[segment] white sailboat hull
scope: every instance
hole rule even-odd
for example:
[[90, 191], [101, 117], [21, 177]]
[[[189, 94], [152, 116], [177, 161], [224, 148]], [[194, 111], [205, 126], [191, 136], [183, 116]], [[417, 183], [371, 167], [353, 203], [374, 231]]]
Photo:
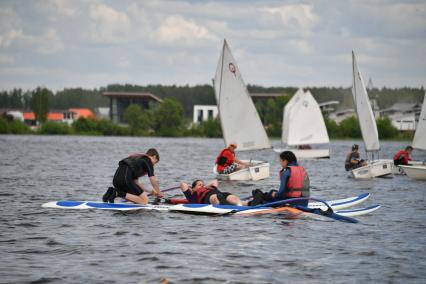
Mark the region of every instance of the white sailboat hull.
[[408, 176], [411, 178], [421, 180], [426, 180], [426, 165], [420, 165], [414, 166], [402, 165], [398, 167], [404, 168], [403, 169], [407, 176]]
[[285, 151], [291, 151], [295, 154], [297, 159], [300, 160], [319, 159], [330, 158], [330, 149], [294, 149], [290, 148], [286, 149], [282, 149], [274, 148], [274, 151], [279, 153]]
[[356, 179], [368, 179], [376, 177], [383, 177], [387, 176], [392, 175], [393, 171], [393, 160], [387, 160], [381, 159], [383, 160], [376, 160], [370, 161], [369, 160], [368, 165], [355, 169], [351, 170], [351, 172], [352, 176]]
[[[402, 166], [404, 165], [400, 165], [396, 166], [394, 164], [393, 170], [393, 174], [396, 175], [405, 175], [405, 172]], [[423, 165], [423, 162], [421, 161], [409, 161], [409, 165], [407, 166], [416, 166]]]
[[236, 171], [229, 174], [219, 174], [216, 169], [216, 165], [214, 168], [214, 173], [216, 174], [216, 178], [220, 180], [244, 181], [254, 180], [255, 181], [264, 179], [270, 177], [270, 164], [266, 162], [261, 161], [245, 160], [241, 160], [244, 162], [249, 162], [253, 164], [253, 166]]

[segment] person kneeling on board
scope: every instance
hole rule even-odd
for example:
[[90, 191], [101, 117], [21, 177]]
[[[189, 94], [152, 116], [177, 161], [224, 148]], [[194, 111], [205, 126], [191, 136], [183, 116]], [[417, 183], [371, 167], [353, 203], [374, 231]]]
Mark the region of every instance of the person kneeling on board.
[[159, 197], [164, 197], [164, 193], [161, 192], [156, 178], [154, 174], [154, 166], [159, 162], [160, 158], [156, 149], [152, 148], [145, 153], [139, 153], [131, 155], [119, 162], [119, 166], [114, 175], [113, 182], [114, 187], [110, 187], [102, 197], [103, 201], [113, 203], [116, 197], [120, 197], [132, 202], [140, 204], [147, 204], [148, 202], [147, 190], [144, 185], [138, 182], [139, 177], [147, 175], [153, 188], [151, 193]]
[[[308, 197], [310, 196], [309, 185], [310, 187], [309, 176], [303, 167], [298, 165], [296, 156], [290, 151], [285, 151], [280, 154], [280, 163], [282, 167], [279, 173], [280, 179], [280, 185], [278, 190], [272, 190], [264, 194], [260, 189], [253, 190], [253, 199], [250, 205], [255, 205], [289, 199], [295, 198]], [[308, 200], [303, 200], [291, 203], [291, 205], [295, 205], [308, 206]]]
[[367, 162], [361, 159], [360, 160], [360, 155], [358, 150], [359, 148], [357, 144], [354, 144], [351, 149], [353, 150], [349, 153], [348, 154], [345, 161], [345, 170], [348, 171], [367, 165]]
[[238, 170], [249, 167], [251, 165], [248, 163], [246, 163], [237, 159], [236, 160], [235, 149], [237, 148], [237, 144], [235, 143], [230, 143], [228, 147], [222, 150], [216, 159], [217, 171], [220, 174], [229, 174]]
[[395, 165], [408, 165], [411, 160], [411, 154], [413, 150], [413, 148], [412, 146], [408, 146], [404, 149], [406, 150], [401, 150], [397, 152], [393, 158], [394, 164]]
[[191, 187], [187, 184], [182, 182], [180, 186], [182, 191], [189, 203], [201, 204], [224, 205], [234, 205], [241, 206], [249, 204], [247, 201], [241, 201], [240, 198], [227, 192], [221, 192], [218, 188], [218, 181], [216, 180], [211, 181], [208, 185], [205, 185], [203, 181], [198, 179], [193, 182]]

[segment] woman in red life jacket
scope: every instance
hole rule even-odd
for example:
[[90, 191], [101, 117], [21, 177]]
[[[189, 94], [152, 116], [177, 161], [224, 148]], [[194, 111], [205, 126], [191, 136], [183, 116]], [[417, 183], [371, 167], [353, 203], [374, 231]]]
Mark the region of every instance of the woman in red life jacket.
[[[303, 167], [298, 165], [296, 156], [290, 151], [285, 151], [280, 154], [280, 161], [282, 168], [279, 173], [280, 181], [280, 185], [278, 190], [272, 190], [267, 193], [264, 193], [258, 189], [253, 192], [253, 201], [250, 205], [255, 205], [267, 202], [271, 202], [294, 198], [306, 197], [310, 197], [309, 186], [309, 178], [307, 173]], [[292, 205], [308, 206], [308, 200], [304, 200], [296, 203], [292, 203]]]
[[237, 144], [235, 143], [230, 143], [228, 147], [222, 150], [218, 156], [217, 157], [215, 162], [217, 166], [217, 172], [220, 174], [229, 174], [233, 172], [250, 166], [250, 164], [236, 159], [235, 152], [236, 147], [237, 149]]
[[223, 205], [236, 205], [238, 206], [247, 205], [247, 201], [241, 201], [240, 198], [227, 192], [221, 192], [218, 188], [218, 181], [216, 180], [211, 181], [208, 185], [205, 185], [203, 181], [197, 179], [192, 183], [192, 187], [185, 183], [181, 183], [180, 187], [185, 196], [190, 203], [202, 204]]
[[401, 150], [397, 152], [393, 158], [394, 164], [395, 165], [408, 165], [411, 160], [411, 154], [413, 150], [413, 148], [412, 146], [408, 146], [404, 149], [406, 150]]

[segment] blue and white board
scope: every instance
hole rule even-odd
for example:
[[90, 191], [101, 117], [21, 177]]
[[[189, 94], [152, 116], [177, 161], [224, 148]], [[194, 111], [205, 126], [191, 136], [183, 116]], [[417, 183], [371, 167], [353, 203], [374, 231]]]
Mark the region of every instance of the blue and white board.
[[[271, 212], [273, 213], [277, 208], [269, 207], [264, 207], [253, 209], [248, 209], [251, 207], [245, 206], [219, 205], [197, 204], [180, 204], [174, 206], [169, 209], [169, 211], [175, 212], [195, 214], [213, 215], [222, 214], [228, 213], [234, 210], [243, 210], [240, 212], [236, 212], [235, 215], [243, 215], [260, 214], [264, 211]], [[380, 208], [380, 205], [373, 205], [368, 207], [362, 208], [358, 208], [342, 210], [333, 210], [335, 214], [350, 217], [359, 216], [367, 214], [372, 212]], [[306, 212], [307, 215], [311, 213]], [[300, 213], [306, 213], [301, 211]]]
[[[56, 201], [43, 204], [42, 207], [47, 208], [74, 209], [93, 209], [110, 210], [125, 211], [144, 210], [165, 211], [169, 211], [204, 214], [222, 214], [234, 210], [249, 209], [250, 207], [241, 206], [221, 205], [189, 204], [167, 205], [168, 204], [154, 205], [150, 204], [144, 205], [129, 203], [107, 203], [91, 201]], [[369, 195], [368, 193], [357, 196], [343, 199], [327, 201], [333, 210], [339, 210], [351, 207], [360, 203], [368, 199]], [[378, 207], [374, 207], [370, 207], [358, 209], [341, 211], [345, 216], [359, 216], [371, 212], [379, 208]], [[319, 202], [309, 202], [308, 207], [313, 209], [316, 208], [323, 210], [327, 209], [323, 203]], [[272, 210], [272, 208], [266, 207], [242, 211], [246, 214], [255, 212]]]

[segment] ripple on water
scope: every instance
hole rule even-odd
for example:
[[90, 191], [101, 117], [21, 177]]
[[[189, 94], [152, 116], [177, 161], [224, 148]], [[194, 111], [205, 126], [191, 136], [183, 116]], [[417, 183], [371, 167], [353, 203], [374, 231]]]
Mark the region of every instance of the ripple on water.
[[[137, 212], [126, 214], [94, 210], [49, 210], [39, 207], [42, 203], [54, 200], [98, 200], [110, 184], [119, 160], [129, 153], [154, 146], [160, 151], [161, 159], [155, 170], [161, 187], [165, 188], [177, 185], [183, 180], [190, 183], [194, 178], [211, 179], [212, 160], [223, 145], [222, 139], [176, 138], [44, 136], [9, 136], [0, 136], [0, 152], [2, 156], [0, 184], [9, 189], [0, 191], [3, 205], [0, 209], [0, 282], [11, 283], [159, 283], [161, 276], [169, 279], [170, 283], [381, 283], [421, 283], [426, 277], [426, 256], [423, 252], [425, 247], [426, 193], [424, 184], [405, 177], [359, 181], [348, 178], [342, 166], [346, 152], [355, 141], [333, 141], [331, 146], [333, 155], [330, 160], [301, 162], [310, 174], [313, 195], [333, 199], [370, 192], [371, 196], [365, 205], [376, 203], [383, 205], [381, 209], [368, 216], [360, 217], [361, 223], [352, 225], [325, 219], [314, 220], [307, 217], [290, 220], [281, 215], [268, 216], [216, 218], [156, 212]], [[236, 183], [220, 183], [224, 190], [240, 195], [246, 195], [256, 188], [264, 190], [276, 189], [278, 185], [276, 174], [279, 169], [276, 153], [270, 150], [258, 152], [260, 156], [271, 162], [271, 178], [258, 182]], [[382, 142], [383, 154], [388, 157], [407, 142]], [[254, 158], [255, 153], [237, 153], [242, 158]], [[181, 154], [189, 151], [192, 159], [183, 159]], [[27, 170], [24, 177], [19, 167]]]

